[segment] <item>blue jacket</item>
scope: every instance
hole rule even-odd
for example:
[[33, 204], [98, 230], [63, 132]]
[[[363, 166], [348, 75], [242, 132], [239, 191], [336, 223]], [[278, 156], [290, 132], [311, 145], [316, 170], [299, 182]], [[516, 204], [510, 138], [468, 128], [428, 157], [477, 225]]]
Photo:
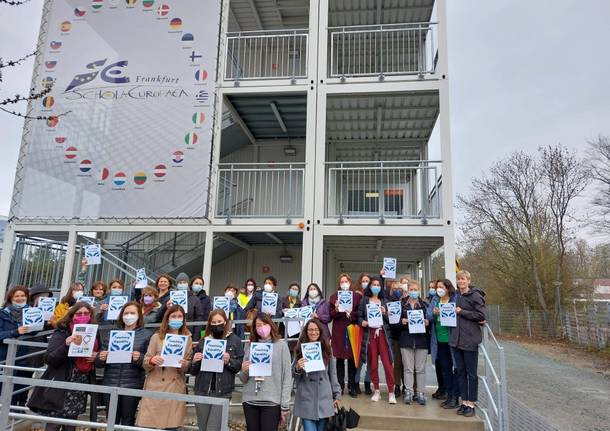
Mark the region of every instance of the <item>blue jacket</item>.
[[[435, 317], [433, 313], [434, 308], [437, 307], [440, 299], [436, 294], [432, 299], [426, 313], [426, 317], [430, 322], [430, 333], [431, 337], [430, 342], [430, 352], [433, 365], [435, 363], [438, 351], [438, 342], [437, 342], [435, 326], [436, 324]], [[449, 302], [454, 303], [456, 302], [459, 295], [457, 292], [454, 292], [452, 296], [450, 297]], [[452, 328], [449, 328], [449, 336], [451, 339], [451, 334]]]
[[[0, 361], [5, 361], [7, 356], [8, 346], [4, 342], [5, 339], [16, 338], [20, 337], [17, 329], [22, 323], [14, 321], [8, 310], [4, 308], [0, 312]], [[18, 347], [16, 355], [17, 357], [25, 355], [29, 353], [29, 349], [25, 346]], [[15, 361], [17, 365], [27, 366], [27, 359]]]

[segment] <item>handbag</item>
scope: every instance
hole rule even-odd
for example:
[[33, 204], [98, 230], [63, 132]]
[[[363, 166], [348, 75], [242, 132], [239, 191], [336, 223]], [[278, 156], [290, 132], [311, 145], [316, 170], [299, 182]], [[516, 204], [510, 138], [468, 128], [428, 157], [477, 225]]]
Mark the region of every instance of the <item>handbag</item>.
[[350, 429], [358, 427], [360, 416], [356, 411], [351, 408], [350, 409], [346, 414], [346, 426], [349, 430]]
[[[51, 411], [59, 412], [63, 410], [66, 393], [64, 388], [36, 386], [32, 391], [27, 402], [27, 407], [34, 412], [42, 414]], [[72, 374], [72, 366], [68, 366], [57, 369], [48, 367], [40, 378], [41, 380], [58, 381], [69, 381]]]

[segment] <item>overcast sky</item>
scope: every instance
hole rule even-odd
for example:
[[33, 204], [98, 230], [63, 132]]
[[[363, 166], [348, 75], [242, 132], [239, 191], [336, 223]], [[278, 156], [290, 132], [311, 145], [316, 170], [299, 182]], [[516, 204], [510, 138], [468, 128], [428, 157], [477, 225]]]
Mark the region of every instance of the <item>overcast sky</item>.
[[[538, 146], [559, 143], [583, 151], [588, 141], [600, 134], [610, 135], [610, 57], [607, 50], [610, 37], [610, 0], [449, 0], [449, 60], [451, 91], [451, 116], [454, 193], [466, 193], [472, 177], [480, 175], [493, 163], [512, 151], [520, 149], [534, 151]], [[15, 58], [35, 49], [43, 0], [32, 0], [30, 4], [19, 7], [0, 6], [0, 57]], [[8, 214], [23, 121], [0, 112], [0, 215]], [[32, 61], [19, 68], [5, 69], [4, 82], [0, 84], [0, 99], [27, 90], [31, 77]]]

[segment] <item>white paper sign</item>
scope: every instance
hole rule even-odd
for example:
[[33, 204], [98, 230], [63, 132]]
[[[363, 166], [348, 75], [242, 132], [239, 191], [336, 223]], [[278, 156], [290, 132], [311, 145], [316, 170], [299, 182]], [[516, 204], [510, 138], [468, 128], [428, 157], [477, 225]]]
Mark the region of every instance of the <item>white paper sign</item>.
[[230, 299], [224, 296], [215, 296], [213, 299], [213, 309], [223, 309], [228, 317], [230, 310]]
[[94, 345], [95, 343], [98, 325], [94, 324], [75, 324], [71, 335], [80, 335], [82, 339], [80, 344], [72, 343], [70, 345], [68, 355], [70, 357], [90, 357], [94, 352]]
[[441, 326], [450, 327], [456, 327], [457, 323], [456, 312], [456, 308], [455, 303], [450, 302], [445, 304], [439, 303], [440, 315], [440, 322]]
[[95, 307], [95, 301], [96, 303], [95, 297], [91, 296], [81, 296], [78, 300], [78, 302], [85, 302], [92, 306], [93, 307]]
[[381, 328], [383, 325], [383, 321], [380, 304], [374, 304], [370, 303], [366, 305], [368, 326], [372, 328]]
[[304, 306], [299, 309], [299, 317], [303, 319], [302, 325], [306, 324], [308, 320], [312, 318], [314, 311], [312, 306]]
[[180, 368], [181, 366], [180, 362], [185, 356], [188, 337], [183, 335], [166, 334], [161, 355], [164, 361], [162, 366], [167, 367]]
[[23, 313], [22, 317], [23, 325], [28, 327], [28, 332], [41, 331], [44, 327], [44, 323], [45, 321], [43, 312], [41, 308], [35, 307], [29, 307], [23, 309]]
[[305, 360], [304, 370], [308, 373], [318, 371], [325, 371], [325, 365], [322, 356], [321, 342], [312, 342], [310, 343], [305, 343], [301, 344], [301, 348], [303, 356]]
[[148, 281], [145, 268], [141, 268], [136, 271], [136, 281], [135, 288], [140, 289], [147, 287], [148, 283]]
[[395, 301], [387, 303], [388, 316], [390, 325], [391, 324], [396, 324], [400, 322], [401, 314], [401, 302], [399, 301]]
[[174, 305], [181, 305], [185, 312], [188, 312], [188, 292], [184, 290], [173, 290], [175, 291], [170, 291], [170, 299]]
[[396, 278], [397, 260], [396, 258], [386, 257], [384, 257], [383, 264], [383, 268], [384, 272], [383, 277], [392, 279]]
[[272, 316], [274, 316], [276, 312], [277, 303], [278, 299], [278, 294], [274, 292], [262, 292], [262, 303], [261, 312], [269, 314]]
[[134, 346], [135, 332], [133, 331], [127, 331], [111, 330], [108, 345], [108, 354], [106, 363], [132, 363], [132, 354]]
[[425, 329], [424, 314], [423, 310], [408, 310], [407, 312], [409, 333], [414, 334], [421, 333], [425, 333], [426, 331]]
[[44, 298], [40, 298], [38, 305], [41, 310], [42, 310], [45, 322], [49, 320], [53, 317], [54, 311], [56, 307], [57, 299], [52, 297], [48, 297]]
[[353, 309], [353, 291], [338, 291], [338, 312], [351, 312]]
[[200, 370], [218, 373], [224, 372], [224, 361], [223, 356], [226, 349], [226, 340], [207, 338], [204, 341], [203, 356]]
[[106, 315], [106, 320], [117, 320], [118, 317], [122, 308], [128, 301], [129, 297], [121, 295], [112, 295], [108, 297], [108, 309]]
[[87, 262], [87, 265], [96, 265], [101, 264], [101, 246], [98, 244], [93, 244], [91, 245], [86, 245], [84, 248], [85, 254], [85, 258]]
[[[301, 329], [301, 321], [288, 321], [286, 324], [286, 328], [288, 337], [292, 337], [295, 335], [300, 333]], [[300, 308], [291, 308], [293, 309], [288, 308], [283, 310], [284, 312], [284, 317], [289, 318], [300, 318], [299, 314]]]
[[249, 370], [249, 376], [256, 377], [272, 376], [272, 363], [273, 343], [258, 343], [254, 342], [250, 344], [250, 360], [251, 364]]

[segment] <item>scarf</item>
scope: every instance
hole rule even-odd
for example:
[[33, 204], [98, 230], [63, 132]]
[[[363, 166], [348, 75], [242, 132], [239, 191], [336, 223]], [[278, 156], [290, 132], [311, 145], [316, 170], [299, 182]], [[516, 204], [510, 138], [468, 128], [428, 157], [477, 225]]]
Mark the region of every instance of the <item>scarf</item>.
[[[74, 364], [77, 370], [83, 374], [87, 374], [93, 370], [95, 366], [93, 362], [89, 362], [87, 358], [83, 357], [78, 357], [74, 359]], [[97, 338], [95, 339], [93, 352], [98, 352], [98, 342]], [[70, 325], [71, 334], [73, 332], [74, 324], [73, 321]]]
[[27, 306], [22, 308], [14, 307], [12, 304], [5, 307], [4, 311], [10, 316], [13, 321], [19, 325], [21, 325], [23, 313], [23, 311]]
[[142, 314], [145, 316], [149, 315], [151, 312], [155, 310], [155, 308], [160, 304], [157, 302], [152, 302], [152, 303], [147, 305], [143, 303], [142, 308]]

